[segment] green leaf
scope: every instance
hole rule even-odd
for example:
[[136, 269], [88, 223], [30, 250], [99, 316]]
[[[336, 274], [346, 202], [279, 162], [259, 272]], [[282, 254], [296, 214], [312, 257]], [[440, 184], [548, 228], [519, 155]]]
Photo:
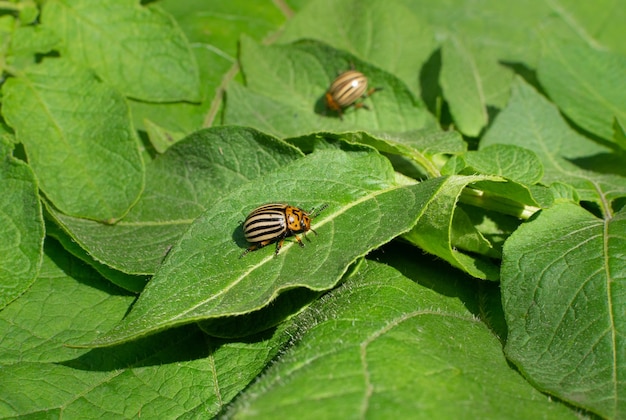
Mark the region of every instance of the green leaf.
[[[203, 101], [199, 105], [184, 102], [172, 103], [149, 103], [137, 101], [130, 101], [137, 128], [143, 128], [146, 120], [166, 129], [175, 139], [178, 134], [187, 135], [201, 128], [210, 126], [221, 119], [221, 107], [223, 103], [223, 91], [227, 83], [239, 74], [237, 59], [238, 53], [236, 39], [243, 33], [261, 41], [267, 36], [279, 29], [285, 20], [285, 15], [269, 0], [259, 0], [252, 3], [246, 0], [215, 1], [197, 0], [190, 0], [182, 2], [175, 0], [164, 0], [157, 3], [176, 19], [189, 40], [200, 70], [200, 85]], [[145, 127], [149, 128], [150, 123], [146, 122]]]
[[[456, 131], [442, 131], [439, 129], [428, 129], [424, 130], [415, 130], [399, 132], [380, 132], [374, 133], [378, 139], [385, 141], [392, 144], [400, 143], [420, 152], [431, 158], [440, 154], [458, 154], [467, 151], [467, 144], [463, 139], [460, 133]], [[381, 148], [380, 151], [387, 151]], [[376, 144], [372, 143], [373, 147]]]
[[[0, 418], [237, 418], [251, 414], [261, 418], [469, 417], [510, 418], [621, 417], [623, 319], [621, 281], [626, 180], [624, 153], [626, 118], [611, 116], [611, 138], [606, 140], [574, 120], [540, 74], [545, 59], [577, 65], [541, 47], [547, 41], [593, 51], [566, 75], [576, 83], [607, 70], [608, 57], [625, 56], [623, 1], [559, 2], [329, 0], [246, 1], [104, 0], [0, 1], [0, 110], [0, 156], [31, 170], [26, 205], [45, 203], [44, 260], [35, 281], [0, 311]], [[331, 205], [313, 220], [302, 250], [291, 236], [276, 258], [273, 244], [238, 258], [247, 247], [241, 223], [253, 207], [275, 199], [308, 209], [326, 203]], [[513, 233], [561, 207], [569, 215], [539, 226], [525, 254], [504, 253], [508, 261], [552, 253], [557, 260], [542, 259], [522, 287], [534, 288], [534, 294], [514, 309], [516, 332], [507, 325], [500, 282], [472, 278], [467, 271], [499, 279], [503, 249]], [[343, 121], [326, 109], [324, 97], [332, 79], [353, 66], [367, 75], [370, 86], [384, 88], [362, 101], [371, 110], [348, 108]], [[0, 226], [0, 236], [22, 223], [29, 212], [1, 181], [0, 198], [13, 212]], [[585, 209], [584, 219], [603, 224], [605, 250], [597, 257], [601, 239], [584, 237], [573, 218]], [[591, 80], [592, 89], [566, 101], [578, 108], [597, 103], [607, 82]], [[59, 196], [104, 213], [111, 204], [119, 213], [114, 217], [72, 212], [58, 206]], [[131, 78], [152, 97], [187, 98], [150, 102], [121, 89]], [[607, 279], [604, 288], [589, 289], [585, 272], [601, 266]], [[17, 241], [0, 239], [1, 261], [24, 250]], [[509, 339], [531, 368], [502, 359]], [[567, 304], [559, 325], [576, 326], [546, 342], [546, 334]], [[426, 251], [401, 237], [418, 224]], [[614, 333], [614, 359], [601, 342], [585, 339]], [[583, 115], [607, 127], [607, 108]], [[41, 228], [41, 214], [24, 222], [30, 234]], [[243, 125], [196, 132], [203, 127], [235, 121]], [[241, 126], [254, 126], [282, 137], [277, 139]], [[527, 349], [542, 340], [551, 353]], [[522, 264], [511, 264], [508, 274], [523, 275]], [[574, 250], [572, 260], [562, 249], [564, 243]], [[100, 348], [73, 348], [95, 342]], [[15, 275], [0, 282], [11, 287]], [[112, 149], [119, 162], [108, 161]]]
[[33, 173], [29, 166], [23, 162], [3, 153], [0, 157], [0, 213], [0, 310], [28, 289], [38, 275], [43, 251], [44, 228], [41, 204], [39, 200], [37, 182]]
[[64, 215], [52, 208], [47, 209], [59, 225], [96, 260], [124, 273], [135, 274], [153, 274], [167, 253], [197, 216], [227, 193], [252, 179], [278, 168], [302, 156], [301, 152], [284, 142], [251, 129], [236, 127], [217, 127], [196, 132], [173, 146], [151, 163], [147, 168], [145, 192], [124, 219], [113, 225], [109, 225]]
[[198, 67], [187, 40], [175, 21], [157, 6], [144, 7], [134, 0], [107, 0], [95, 2], [87, 0], [53, 0], [45, 3], [42, 14], [42, 24], [53, 30], [64, 42], [64, 52], [75, 62], [92, 69], [101, 77], [125, 95], [141, 100], [161, 102], [174, 101], [198, 101], [200, 89]]
[[457, 207], [454, 212], [452, 223], [450, 227], [450, 242], [453, 246], [455, 250], [462, 250], [470, 253], [474, 253], [493, 258], [501, 258], [499, 250], [494, 249], [494, 247], [490, 242], [477, 228], [467, 213], [461, 208]]
[[186, 136], [181, 132], [174, 132], [156, 124], [150, 120], [144, 120], [144, 127], [148, 135], [148, 137], [152, 146], [157, 153], [164, 153], [170, 146], [184, 138]]
[[94, 75], [75, 66], [63, 59], [48, 59], [42, 63], [31, 67], [21, 76], [7, 80], [3, 87], [3, 114], [7, 121], [15, 130], [17, 139], [24, 144], [29, 163], [38, 178], [41, 189], [49, 200], [62, 212], [76, 217], [112, 221], [123, 216], [136, 201], [143, 188], [144, 167], [139, 152], [137, 139], [130, 122], [126, 103], [118, 93], [98, 80]]
[[599, 0], [595, 2], [563, 2], [559, 3], [553, 2], [546, 4], [549, 8], [548, 19], [541, 26], [541, 31], [549, 34], [552, 38], [562, 40], [569, 40], [588, 45], [596, 49], [607, 49], [626, 54], [626, 47], [623, 41], [623, 29], [622, 24], [626, 19], [626, 9], [621, 1], [609, 0]]
[[309, 419], [332, 418], [507, 418], [512, 416], [518, 418], [576, 418], [565, 406], [551, 400], [533, 388], [509, 367], [502, 353], [500, 342], [487, 327], [470, 312], [464, 303], [473, 300], [471, 282], [458, 282], [451, 271], [430, 271], [404, 257], [401, 271], [384, 264], [366, 261], [354, 276], [301, 314], [294, 320], [298, 333], [293, 345], [269, 368], [261, 378], [242, 393], [226, 411], [227, 418], [290, 418]]
[[449, 103], [453, 118], [460, 131], [469, 136], [476, 137], [488, 123], [487, 106], [483, 85], [485, 82], [479, 72], [472, 53], [457, 36], [451, 36], [442, 44], [442, 67], [440, 82], [445, 96]]
[[552, 192], [553, 196], [555, 202], [567, 202], [572, 203], [579, 204], [580, 200], [577, 192], [571, 185], [557, 182], [550, 185], [550, 191]]
[[[495, 144], [490, 146], [485, 147], [478, 151], [470, 151], [457, 158], [463, 161], [463, 170], [459, 172], [467, 175], [477, 173], [501, 176], [505, 178], [522, 184], [531, 185], [538, 183], [542, 179], [543, 173], [543, 167], [541, 162], [535, 153], [528, 149], [512, 145]], [[457, 174], [459, 165], [457, 161]]]
[[17, 21], [15, 17], [9, 14], [3, 14], [0, 18], [0, 38], [3, 42], [0, 42], [0, 56], [6, 56], [9, 50], [11, 39], [16, 30], [18, 26]]
[[[246, 124], [283, 137], [294, 137], [318, 131], [345, 131], [350, 130], [405, 131], [435, 127], [434, 120], [422, 103], [415, 99], [406, 86], [397, 78], [350, 55], [313, 41], [303, 41], [286, 45], [262, 46], [247, 38], [242, 38], [240, 57], [247, 83], [247, 90], [235, 84], [229, 85], [225, 122], [229, 124]], [[337, 75], [353, 66], [368, 77], [370, 87], [383, 88], [364, 101], [371, 109], [348, 109], [342, 121], [335, 112], [327, 110], [324, 101], [324, 94]]]
[[424, 172], [433, 177], [439, 176], [439, 169], [434, 166], [431, 160], [434, 155], [441, 154], [460, 153], [466, 150], [467, 146], [458, 132], [452, 131], [442, 131], [438, 129], [429, 130], [410, 131], [401, 133], [391, 132], [378, 132], [374, 133], [360, 132], [345, 132], [340, 134], [325, 132], [289, 139], [286, 140], [306, 151], [314, 149], [312, 144], [319, 140], [330, 141], [336, 141], [367, 145], [372, 147], [381, 152], [390, 155], [398, 155], [409, 159], [422, 168]]
[[[493, 144], [510, 144], [524, 147], [534, 152], [542, 162], [544, 170], [542, 182], [547, 185], [557, 182], [573, 185], [580, 195], [581, 200], [596, 202], [604, 207], [612, 200], [626, 195], [626, 174], [622, 160], [611, 155], [611, 150], [597, 144], [578, 134], [569, 127], [560, 115], [557, 109], [531, 87], [519, 78], [513, 88], [511, 100], [507, 108], [500, 113], [494, 123], [486, 133], [480, 144], [481, 149]], [[603, 208], [604, 213], [611, 211], [607, 208]]]
[[89, 339], [121, 318], [135, 299], [102, 279], [90, 269], [65, 253], [53, 241], [46, 244], [46, 252], [40, 276], [31, 289], [0, 313], [0, 393], [0, 417], [46, 417], [82, 418], [179, 417], [196, 410], [204, 416], [215, 416], [223, 406], [255, 378], [289, 338], [282, 328], [270, 334], [255, 336], [244, 342], [209, 339], [195, 326], [174, 330], [133, 343], [109, 349], [87, 350], [67, 347], [66, 342]]
[[623, 255], [626, 248], [626, 214], [623, 210], [611, 219], [601, 220], [579, 207], [571, 204], [563, 204], [544, 211], [534, 220], [520, 227], [505, 244], [502, 277], [503, 304], [509, 330], [506, 352], [508, 356], [537, 388], [607, 418], [622, 418], [626, 410], [625, 404], [626, 386], [620, 379], [626, 374], [626, 327], [624, 313], [625, 302], [626, 262]]
[[[480, 55], [484, 52], [489, 56], [496, 57], [503, 62], [522, 62], [534, 68], [540, 47], [534, 28], [545, 24], [545, 21], [553, 12], [550, 6], [543, 2], [521, 3], [502, 2], [497, 0], [486, 0], [479, 8], [475, 5], [456, 1], [438, 2], [434, 3], [428, 0], [406, 0], [402, 2], [415, 14], [422, 17], [433, 28], [438, 39], [443, 39], [450, 34], [458, 36]], [[486, 96], [501, 99], [489, 103], [495, 106], [508, 96], [503, 92], [501, 81], [494, 79], [492, 84], [483, 86], [490, 93]], [[495, 61], [482, 63], [493, 68]], [[492, 72], [480, 68], [480, 73], [488, 74]]]
[[4, 158], [8, 158], [12, 157], [13, 150], [15, 146], [15, 140], [8, 131], [4, 131], [6, 127], [0, 124], [0, 155]]
[[65, 252], [54, 239], [46, 240], [45, 253], [38, 277], [29, 290], [0, 313], [0, 361], [3, 367], [20, 362], [59, 362], [83, 355], [85, 351], [67, 347], [66, 342], [78, 339], [89, 340], [97, 336], [99, 330], [107, 330], [122, 318], [125, 312], [134, 300], [135, 296], [120, 289], [105, 281], [86, 265], [75, 259]]
[[[459, 249], [498, 260], [502, 259], [502, 245], [519, 226], [521, 222], [519, 217], [505, 214], [498, 211], [487, 209], [483, 206], [468, 205], [461, 201], [455, 210], [452, 227], [451, 240], [452, 244]], [[464, 199], [464, 194], [470, 190], [465, 188], [460, 198]], [[487, 197], [490, 203], [495, 199]]]
[[280, 37], [280, 42], [292, 42], [302, 39], [317, 39], [338, 49], [346, 51], [363, 61], [367, 61], [399, 77], [416, 95], [421, 91], [419, 75], [416, 70], [422, 67], [435, 48], [434, 32], [420, 14], [413, 12], [399, 2], [387, 2], [352, 0], [339, 1], [335, 0], [310, 1], [286, 25]]
[[548, 41], [537, 70], [539, 79], [551, 98], [567, 116], [583, 128], [607, 140], [613, 140], [613, 124], [615, 118], [626, 118], [626, 66], [626, 56], [609, 51], [598, 50], [584, 45], [552, 41]]
[[418, 245], [422, 249], [447, 261], [454, 266], [477, 278], [495, 280], [499, 278], [498, 268], [485, 258], [464, 253], [456, 249], [452, 241], [452, 233], [456, 204], [463, 190], [467, 185], [484, 180], [499, 180], [495, 177], [479, 176], [451, 176], [442, 181], [442, 186], [429, 204], [424, 214], [412, 230], [404, 235], [403, 238], [414, 244]]
[[[440, 42], [442, 49], [431, 56], [428, 62], [420, 71], [420, 83], [431, 111], [439, 110], [443, 99], [452, 107], [454, 122], [465, 133], [464, 125], [475, 131], [485, 119], [485, 112], [490, 113], [505, 106], [509, 98], [510, 87], [513, 80], [513, 69], [517, 72], [527, 72], [528, 68], [535, 68], [540, 48], [534, 28], [544, 24], [552, 10], [543, 2], [523, 3], [506, 3], [495, 0], [487, 0], [480, 6], [455, 1], [434, 3], [427, 0], [402, 1], [415, 14], [425, 20], [435, 33], [435, 38]], [[463, 44], [448, 49], [449, 57], [445, 60], [446, 46], [452, 37]], [[443, 84], [444, 74], [449, 88], [445, 89], [437, 84]], [[470, 98], [462, 97], [467, 93], [472, 94]]]
[[464, 203], [474, 205], [506, 215], [513, 216], [525, 220], [531, 217], [535, 213], [540, 210], [540, 204], [535, 198], [534, 194], [538, 192], [541, 194], [541, 199], [551, 204], [553, 199], [550, 191], [545, 188], [532, 188], [512, 181], [504, 182], [478, 182], [474, 184], [474, 188], [466, 190], [461, 198]]
[[56, 418], [95, 418], [99, 417], [120, 418], [178, 418], [195, 410], [202, 417], [210, 418], [218, 414], [222, 405], [227, 403], [258, 375], [289, 337], [280, 331], [276, 335], [241, 343], [206, 339], [196, 326], [191, 326], [130, 345], [90, 352], [79, 358], [58, 363], [21, 362], [4, 367], [0, 373], [1, 408], [0, 413], [2, 417], [22, 416], [26, 413], [42, 416], [54, 414]]
[[232, 62], [236, 62], [237, 50], [237, 43], [233, 42], [243, 33], [260, 41], [274, 32], [283, 25], [286, 19], [285, 13], [270, 0], [260, 0], [252, 3], [246, 0], [233, 0], [226, 2], [221, 1], [189, 0], [182, 2], [175, 0], [161, 0], [158, 5], [174, 16], [191, 41], [204, 44], [221, 56], [232, 58]]
[[21, 23], [26, 24], [31, 24], [37, 19], [39, 12], [37, 3], [33, 0], [26, 0], [20, 2], [20, 10], [19, 8], [20, 13], [19, 18]]
[[29, 66], [36, 63], [36, 54], [48, 53], [59, 46], [61, 40], [50, 29], [40, 26], [23, 26], [17, 28], [12, 34], [10, 46], [10, 53], [9, 58], [11, 65], [19, 68]]
[[[219, 338], [238, 339], [251, 336], [261, 332], [266, 332], [270, 331], [278, 326], [281, 327], [288, 325], [285, 321], [321, 296], [325, 293], [304, 288], [297, 288], [281, 292], [271, 303], [271, 304], [260, 309], [243, 315], [221, 318], [214, 318], [196, 323], [207, 335]], [[360, 260], [349, 269], [353, 270], [355, 266], [359, 266]]]
[[[58, 226], [54, 223], [46, 223], [46, 234], [60, 242], [65, 250], [89, 265], [97, 271], [102, 276], [117, 286], [134, 293], [138, 293], [142, 291], [149, 279], [148, 276], [134, 275], [127, 274], [112, 268], [96, 260], [84, 249]], [[47, 212], [48, 220], [54, 218]]]
[[[166, 260], [142, 294], [128, 317], [115, 328], [89, 345], [108, 346], [178, 325], [208, 319], [250, 313], [265, 306], [283, 291], [299, 287], [320, 291], [333, 288], [350, 265], [365, 254], [411, 228], [430, 198], [441, 185], [438, 179], [402, 187], [396, 184], [393, 170], [386, 159], [371, 151], [347, 153], [338, 149], [317, 152], [245, 185], [212, 207], [199, 217], [170, 252]], [[241, 224], [247, 214], [256, 207], [267, 202], [284, 202], [307, 209], [327, 203], [329, 207], [312, 223], [317, 234], [304, 249], [298, 249], [293, 242], [284, 245], [279, 255], [274, 257], [274, 250], [265, 248], [239, 258], [247, 245], [244, 239]]]
[[626, 149], [626, 118], [622, 119], [616, 119], [613, 125], [614, 131], [613, 139], [622, 149]]

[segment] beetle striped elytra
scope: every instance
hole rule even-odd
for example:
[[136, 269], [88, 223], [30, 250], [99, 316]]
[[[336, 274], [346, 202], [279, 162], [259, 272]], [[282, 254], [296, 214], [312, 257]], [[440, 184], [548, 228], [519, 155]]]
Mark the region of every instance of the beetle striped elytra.
[[310, 226], [312, 219], [328, 206], [323, 204], [314, 214], [315, 207], [309, 213], [297, 207], [281, 203], [270, 203], [261, 206], [255, 209], [248, 215], [243, 224], [243, 229], [246, 240], [252, 244], [241, 254], [239, 258], [244, 257], [247, 253], [261, 248], [273, 242], [277, 242], [275, 253], [277, 256], [286, 237], [294, 236], [301, 247], [305, 245], [296, 234], [301, 233], [306, 236], [306, 232], [311, 231], [317, 236], [317, 232]]
[[355, 70], [349, 70], [340, 74], [332, 83], [325, 95], [325, 100], [327, 108], [338, 113], [339, 117], [343, 120], [343, 113], [346, 108], [353, 106], [356, 108], [361, 108], [370, 109], [358, 99], [365, 99], [381, 88], [372, 88], [368, 90], [368, 78], [362, 73]]

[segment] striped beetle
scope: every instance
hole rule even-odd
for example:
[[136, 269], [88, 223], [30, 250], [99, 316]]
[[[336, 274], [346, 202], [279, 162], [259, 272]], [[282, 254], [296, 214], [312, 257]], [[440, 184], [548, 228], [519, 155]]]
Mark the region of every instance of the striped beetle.
[[296, 234], [303, 233], [306, 237], [306, 232], [311, 231], [317, 236], [317, 232], [310, 227], [311, 219], [315, 217], [323, 210], [327, 207], [327, 204], [322, 205], [313, 215], [314, 207], [310, 212], [306, 212], [300, 208], [280, 203], [270, 203], [261, 206], [255, 209], [248, 215], [243, 224], [244, 236], [252, 245], [243, 252], [239, 258], [243, 257], [250, 252], [263, 247], [275, 241], [277, 242], [275, 253], [277, 256], [286, 237], [294, 236], [302, 248], [304, 244]]
[[367, 98], [381, 88], [372, 88], [368, 90], [368, 78], [362, 73], [355, 70], [349, 70], [340, 74], [332, 83], [325, 95], [325, 99], [327, 108], [338, 113], [339, 117], [343, 120], [343, 110], [351, 106], [358, 108], [370, 109], [366, 105], [361, 102], [356, 102], [362, 98]]

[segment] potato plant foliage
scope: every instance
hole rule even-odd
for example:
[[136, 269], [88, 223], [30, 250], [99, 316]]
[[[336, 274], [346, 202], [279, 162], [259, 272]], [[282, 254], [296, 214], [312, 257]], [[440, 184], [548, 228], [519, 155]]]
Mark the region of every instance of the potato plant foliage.
[[[347, 0], [260, 1], [12, 0], [0, 4], [0, 418], [427, 418], [626, 418], [626, 43], [626, 2], [463, 2]], [[299, 210], [324, 209], [302, 226], [290, 226], [304, 246], [289, 234], [276, 256], [272, 233]], [[267, 229], [257, 236], [242, 223], [254, 208], [278, 202], [284, 218], [256, 218], [254, 226]], [[256, 238], [266, 246], [255, 247], [245, 239]]]

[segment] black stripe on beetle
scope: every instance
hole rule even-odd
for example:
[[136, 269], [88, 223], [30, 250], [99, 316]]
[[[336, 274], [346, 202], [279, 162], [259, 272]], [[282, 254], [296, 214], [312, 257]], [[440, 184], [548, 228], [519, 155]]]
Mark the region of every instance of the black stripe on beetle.
[[275, 241], [276, 245], [275, 255], [279, 255], [278, 254], [286, 237], [294, 236], [301, 247], [304, 247], [304, 244], [296, 234], [301, 233], [306, 237], [306, 232], [311, 231], [317, 236], [317, 232], [311, 227], [311, 219], [315, 217], [328, 206], [326, 204], [320, 207], [317, 212], [313, 213], [314, 209], [308, 212], [296, 207], [280, 203], [269, 203], [261, 206], [255, 209], [248, 215], [243, 224], [243, 229], [246, 240], [252, 244], [240, 255], [240, 259], [248, 253], [261, 248]]
[[331, 84], [325, 95], [325, 99], [327, 108], [338, 113], [339, 117], [343, 120], [343, 113], [346, 108], [353, 106], [356, 108], [362, 108], [369, 109], [361, 100], [370, 96], [382, 88], [372, 88], [368, 90], [368, 78], [362, 73], [355, 70], [349, 70], [340, 74]]

